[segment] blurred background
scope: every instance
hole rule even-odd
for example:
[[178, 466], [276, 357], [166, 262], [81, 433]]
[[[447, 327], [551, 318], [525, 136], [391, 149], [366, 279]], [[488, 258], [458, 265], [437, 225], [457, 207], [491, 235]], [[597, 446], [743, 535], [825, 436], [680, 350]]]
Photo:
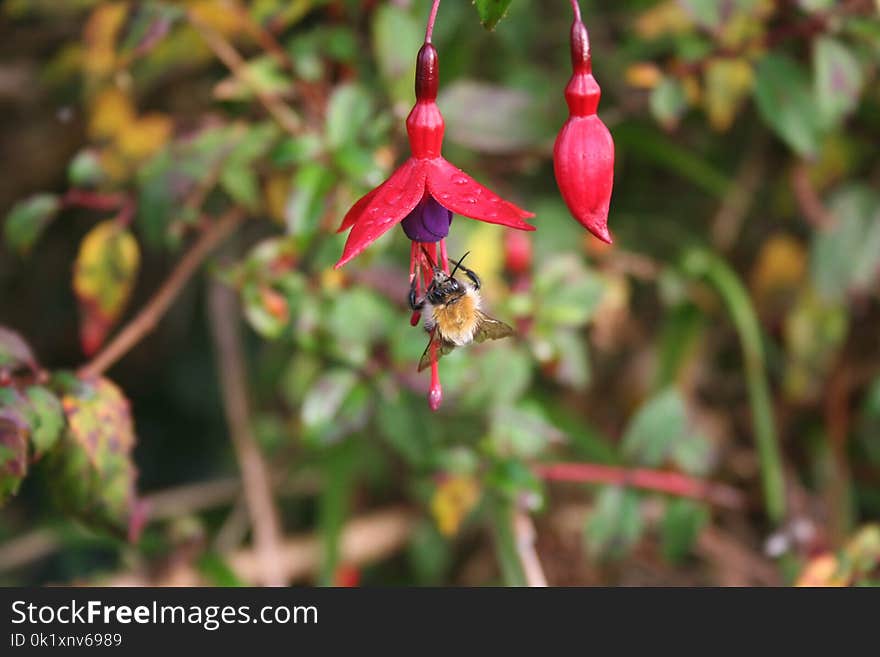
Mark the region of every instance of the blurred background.
[[505, 197], [535, 213], [536, 232], [527, 235], [456, 217], [448, 249], [482, 276], [489, 312], [518, 328], [517, 338], [457, 350], [439, 362], [445, 401], [436, 414], [427, 407], [428, 372], [415, 372], [427, 335], [410, 326], [407, 305], [409, 244], [396, 229], [339, 272], [332, 269], [346, 237], [334, 233], [347, 209], [409, 155], [403, 121], [412, 105], [414, 64], [430, 5], [428, 1], [246, 0], [6, 0], [0, 7], [0, 326], [0, 584], [48, 584], [595, 585], [867, 585], [880, 583], [880, 163], [880, 6], [872, 0], [640, 0], [581, 3], [602, 95], [599, 114], [614, 135], [617, 162], [609, 223], [615, 245], [602, 245], [570, 217], [554, 183], [551, 146], [567, 115], [569, 3], [443, 1], [434, 34], [441, 65], [440, 106], [447, 124], [444, 156]]

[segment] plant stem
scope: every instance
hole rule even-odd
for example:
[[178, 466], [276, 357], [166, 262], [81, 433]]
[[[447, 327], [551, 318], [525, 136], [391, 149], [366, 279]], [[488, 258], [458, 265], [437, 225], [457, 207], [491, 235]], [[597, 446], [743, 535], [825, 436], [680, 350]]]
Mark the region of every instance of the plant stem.
[[267, 111], [286, 132], [297, 137], [301, 132], [301, 123], [298, 116], [280, 99], [264, 92], [258, 82], [254, 80], [246, 62], [230, 42], [208, 25], [197, 18], [193, 12], [188, 12], [188, 19], [190, 23], [214, 53], [233, 74], [237, 78], [249, 88]]
[[512, 503], [506, 500], [491, 501], [491, 515], [495, 539], [496, 552], [504, 581], [507, 586], [523, 587], [528, 585], [523, 567], [520, 559], [514, 527], [514, 507]]
[[536, 475], [545, 480], [619, 485], [649, 490], [711, 503], [724, 508], [739, 509], [745, 507], [745, 500], [741, 492], [731, 487], [690, 477], [676, 472], [668, 472], [639, 468], [627, 468], [590, 463], [556, 463], [538, 465], [533, 468]]
[[174, 270], [151, 299], [129, 323], [88, 363], [79, 369], [80, 378], [93, 378], [101, 375], [121, 358], [143, 338], [152, 331], [194, 273], [208, 255], [227, 237], [237, 228], [244, 218], [244, 212], [237, 208], [233, 208], [215, 222], [211, 223], [198, 240], [177, 265]]
[[440, 3], [440, 0], [433, 0], [432, 6], [428, 21], [426, 26], [425, 43], [431, 43], [434, 26]]
[[267, 467], [253, 433], [246, 388], [247, 374], [239, 327], [238, 308], [234, 292], [218, 281], [212, 281], [210, 291], [210, 316], [220, 374], [221, 389], [231, 437], [241, 472], [244, 496], [253, 529], [255, 553], [258, 559], [261, 583], [268, 586], [283, 586], [287, 583], [283, 572], [280, 568], [282, 547], [282, 532], [272, 493], [271, 483]]
[[525, 512], [521, 510], [515, 510], [513, 517], [513, 526], [517, 551], [526, 582], [529, 587], [548, 587], [547, 581], [536, 550], [536, 531], [531, 517]]
[[683, 266], [685, 272], [695, 278], [704, 278], [713, 285], [724, 300], [738, 333], [745, 360], [746, 380], [751, 408], [753, 428], [759, 456], [766, 511], [773, 522], [779, 524], [786, 514], [786, 491], [773, 414], [772, 405], [764, 363], [764, 354], [759, 322], [747, 292], [734, 271], [719, 257], [705, 249], [694, 249], [685, 256]]

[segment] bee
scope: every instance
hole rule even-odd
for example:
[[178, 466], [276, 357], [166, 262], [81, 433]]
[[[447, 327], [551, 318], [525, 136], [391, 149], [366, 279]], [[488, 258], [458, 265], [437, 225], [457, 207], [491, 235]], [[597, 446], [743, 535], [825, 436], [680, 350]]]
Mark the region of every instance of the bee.
[[[422, 299], [417, 299], [415, 283], [410, 287], [409, 305], [413, 311], [422, 311], [425, 317], [424, 327], [432, 335], [419, 363], [418, 372], [430, 366], [432, 345], [436, 345], [437, 358], [450, 353], [455, 347], [513, 336], [515, 332], [511, 326], [481, 311], [480, 280], [476, 273], [461, 264], [468, 252], [455, 265], [451, 273], [447, 274], [438, 266], [433, 266], [433, 278]], [[455, 274], [460, 270], [467, 277], [468, 281], [456, 279]]]

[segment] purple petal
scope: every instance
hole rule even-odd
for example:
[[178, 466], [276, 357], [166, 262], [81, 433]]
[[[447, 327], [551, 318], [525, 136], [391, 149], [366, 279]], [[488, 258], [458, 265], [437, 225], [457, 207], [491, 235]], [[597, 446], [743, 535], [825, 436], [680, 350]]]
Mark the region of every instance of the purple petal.
[[413, 211], [403, 220], [401, 224], [406, 235], [411, 241], [418, 242], [433, 243], [445, 238], [448, 234], [452, 218], [452, 212], [438, 203], [430, 194], [426, 194]]

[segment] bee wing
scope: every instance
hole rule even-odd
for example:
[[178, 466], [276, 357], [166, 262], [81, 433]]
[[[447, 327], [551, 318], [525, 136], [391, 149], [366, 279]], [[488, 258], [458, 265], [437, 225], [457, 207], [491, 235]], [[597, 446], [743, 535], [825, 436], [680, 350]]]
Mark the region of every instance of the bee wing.
[[474, 342], [483, 342], [487, 340], [494, 340], [512, 336], [515, 334], [515, 330], [507, 324], [489, 316], [477, 310], [479, 319], [478, 326], [474, 334]]
[[424, 351], [419, 363], [418, 370], [420, 372], [431, 365], [431, 345], [437, 343], [437, 359], [449, 353], [455, 348], [455, 344], [442, 338], [436, 330]]

